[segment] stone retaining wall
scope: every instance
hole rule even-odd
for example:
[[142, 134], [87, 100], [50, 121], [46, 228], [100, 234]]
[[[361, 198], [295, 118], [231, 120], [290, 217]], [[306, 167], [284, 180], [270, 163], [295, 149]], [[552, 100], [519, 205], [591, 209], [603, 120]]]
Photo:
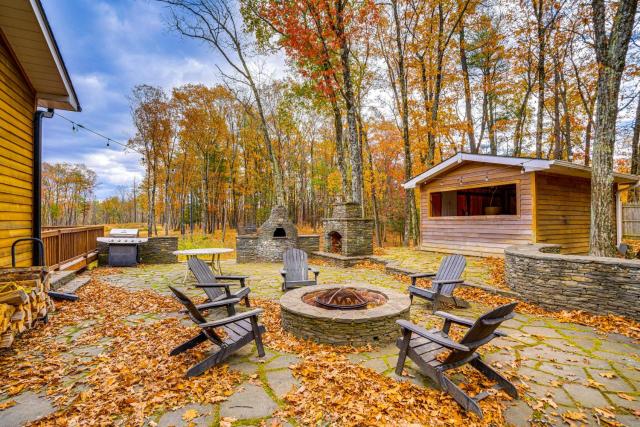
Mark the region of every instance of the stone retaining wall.
[[640, 321], [640, 261], [590, 256], [563, 255], [559, 254], [560, 245], [540, 244], [513, 246], [505, 249], [505, 261], [506, 279], [509, 287], [518, 293], [522, 299], [551, 310], [573, 309], [586, 311], [596, 314], [613, 314], [625, 316]]
[[[165, 264], [177, 262], [177, 256], [171, 252], [178, 250], [178, 237], [174, 236], [159, 236], [149, 238], [147, 242], [139, 245], [139, 257], [142, 264]], [[99, 241], [97, 245], [98, 255], [98, 259], [99, 265], [108, 265], [108, 244]]]
[[314, 251], [318, 250], [320, 243], [320, 235], [303, 235], [297, 236], [296, 240], [285, 238], [260, 239], [259, 235], [241, 235], [236, 237], [236, 263], [264, 262], [282, 262], [283, 252], [290, 248], [298, 248], [303, 250], [309, 254]]

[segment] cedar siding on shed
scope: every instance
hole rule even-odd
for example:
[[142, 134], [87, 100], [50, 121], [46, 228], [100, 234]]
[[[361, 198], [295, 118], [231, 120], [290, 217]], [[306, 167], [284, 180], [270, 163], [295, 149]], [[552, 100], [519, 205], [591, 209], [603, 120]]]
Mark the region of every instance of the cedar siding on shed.
[[537, 198], [536, 203], [536, 243], [553, 243], [562, 245], [561, 252], [571, 254], [587, 254], [589, 250], [590, 218], [590, 180], [584, 178], [563, 176], [537, 172], [535, 180]]
[[[532, 198], [531, 173], [522, 174], [520, 167], [493, 165], [482, 163], [463, 163], [452, 171], [442, 174], [438, 178], [420, 185], [421, 235], [421, 249], [433, 251], [474, 255], [502, 255], [506, 247], [518, 244], [526, 244], [532, 242]], [[517, 211], [515, 215], [502, 215], [452, 216], [432, 217], [429, 204], [430, 194], [436, 192], [491, 186], [503, 184], [516, 184]]]
[[[0, 266], [11, 266], [10, 247], [16, 238], [32, 236], [32, 195], [33, 159], [33, 116], [36, 106], [36, 96], [0, 33]], [[31, 265], [31, 244], [23, 244], [18, 249], [18, 265]]]
[[[560, 244], [562, 253], [577, 254], [588, 253], [590, 228], [590, 185], [591, 169], [586, 166], [564, 161], [462, 153], [458, 153], [403, 184], [405, 188], [420, 188], [420, 213], [421, 249], [432, 251], [482, 256], [503, 255], [506, 247], [533, 243], [551, 243]], [[621, 193], [640, 183], [640, 176], [614, 172], [614, 192], [619, 202]], [[616, 208], [616, 200], [612, 200], [612, 208], [619, 224]]]

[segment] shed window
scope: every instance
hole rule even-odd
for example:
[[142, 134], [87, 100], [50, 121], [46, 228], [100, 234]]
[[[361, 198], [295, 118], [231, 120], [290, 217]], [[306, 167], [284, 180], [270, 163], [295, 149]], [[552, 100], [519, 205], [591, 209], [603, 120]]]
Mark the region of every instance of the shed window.
[[516, 184], [507, 184], [509, 185], [488, 186], [484, 187], [463, 189], [450, 191], [434, 192], [430, 194], [431, 216], [436, 217], [467, 216], [502, 215], [517, 215]]

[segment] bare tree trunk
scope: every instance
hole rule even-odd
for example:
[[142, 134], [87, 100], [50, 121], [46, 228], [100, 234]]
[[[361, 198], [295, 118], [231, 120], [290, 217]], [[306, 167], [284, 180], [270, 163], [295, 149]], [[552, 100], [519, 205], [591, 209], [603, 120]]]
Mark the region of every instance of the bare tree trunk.
[[[404, 150], [404, 169], [405, 181], [409, 181], [412, 176], [412, 165], [411, 146], [409, 136], [409, 128], [407, 82], [407, 77], [405, 68], [404, 47], [402, 41], [402, 37], [397, 0], [391, 0], [394, 22], [396, 49], [397, 47], [398, 81], [400, 88], [400, 101], [399, 106], [401, 118], [403, 146]], [[416, 224], [414, 216], [415, 204], [414, 189], [406, 188], [405, 192], [404, 215], [407, 220], [405, 224], [403, 238], [403, 245], [408, 246], [411, 241], [416, 241]]]
[[333, 99], [331, 101], [334, 118], [334, 124], [336, 140], [336, 152], [338, 167], [342, 178], [343, 190], [346, 194], [344, 195], [349, 199], [351, 199], [351, 195], [350, 180], [348, 174], [348, 170], [344, 145], [342, 115], [337, 100]]
[[348, 37], [345, 31], [344, 24], [344, 11], [345, 3], [341, 0], [336, 0], [336, 33], [340, 42], [340, 56], [342, 67], [345, 105], [347, 112], [347, 125], [350, 157], [351, 161], [351, 177], [352, 201], [356, 203], [362, 204], [363, 173], [362, 168], [362, 151], [357, 133], [355, 97], [354, 96], [353, 86], [350, 63], [350, 50]]
[[536, 129], [536, 158], [541, 158], [542, 156], [543, 119], [545, 88], [545, 27], [542, 21], [543, 17], [544, 5], [543, 7], [544, 0], [536, 0], [538, 1], [533, 3], [535, 11], [537, 26], [538, 56], [537, 72], [538, 90]]
[[465, 41], [464, 25], [461, 21], [459, 33], [460, 55], [460, 60], [463, 80], [465, 100], [465, 112], [466, 128], [469, 144], [469, 149], [470, 153], [478, 153], [478, 148], [476, 145], [472, 112], [471, 93], [467, 59]]
[[598, 67], [598, 81], [591, 189], [591, 213], [590, 254], [597, 256], [615, 256], [614, 210], [613, 159], [616, 131], [616, 123], [618, 111], [618, 98], [622, 75], [625, 65], [626, 55], [633, 26], [638, 0], [620, 0], [609, 35], [606, 29], [606, 16], [604, 0], [592, 0], [592, 15], [595, 38], [595, 50]]
[[639, 94], [635, 118], [634, 128], [632, 140], [632, 148], [631, 169], [631, 173], [635, 174], [639, 174], [640, 170], [640, 159], [637, 157], [640, 156], [640, 146], [639, 148], [640, 140], [640, 96]]

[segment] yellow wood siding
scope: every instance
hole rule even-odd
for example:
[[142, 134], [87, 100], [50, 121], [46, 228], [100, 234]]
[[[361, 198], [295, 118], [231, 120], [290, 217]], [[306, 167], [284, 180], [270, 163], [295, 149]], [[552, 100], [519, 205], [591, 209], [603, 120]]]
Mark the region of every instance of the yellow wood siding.
[[536, 190], [537, 196], [536, 211], [537, 223], [536, 238], [538, 243], [553, 243], [562, 245], [562, 252], [571, 254], [588, 253], [589, 247], [590, 219], [590, 179], [563, 176], [548, 174], [536, 173]]
[[[512, 245], [531, 243], [533, 238], [532, 227], [532, 202], [531, 173], [521, 174], [521, 168], [480, 163], [466, 163], [450, 172], [440, 175], [433, 181], [420, 186], [421, 236], [421, 248], [426, 250], [484, 256], [493, 255], [503, 255], [505, 248]], [[505, 184], [514, 183], [517, 187], [517, 215], [479, 216], [439, 217], [430, 217], [429, 194], [436, 191], [458, 190], [471, 187]]]
[[[35, 96], [1, 36], [0, 39], [0, 267], [11, 266], [10, 246], [16, 238], [32, 236], [32, 198], [33, 124], [32, 120], [36, 105]], [[18, 252], [19, 265], [31, 265], [30, 243], [19, 246]]]

